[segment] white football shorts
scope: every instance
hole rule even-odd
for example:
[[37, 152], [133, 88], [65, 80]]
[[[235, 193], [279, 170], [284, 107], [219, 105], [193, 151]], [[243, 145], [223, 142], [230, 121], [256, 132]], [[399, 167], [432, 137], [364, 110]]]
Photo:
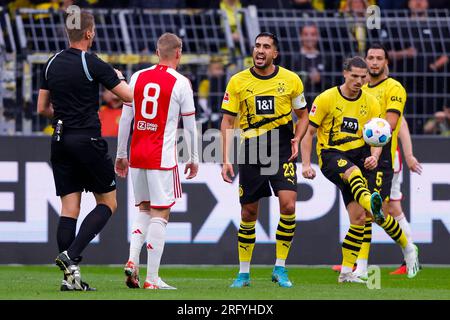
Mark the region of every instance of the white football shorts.
[[390, 201], [401, 201], [403, 197], [403, 195], [401, 191], [402, 175], [403, 171], [402, 170], [402, 162], [400, 152], [399, 148], [398, 150], [397, 148], [394, 160], [394, 173], [392, 181], [390, 197]]
[[144, 202], [150, 202], [151, 208], [164, 209], [170, 208], [174, 205], [177, 198], [181, 198], [182, 190], [178, 170], [178, 166], [170, 170], [155, 170], [135, 168], [130, 168], [130, 171], [135, 199], [135, 205], [138, 206]]

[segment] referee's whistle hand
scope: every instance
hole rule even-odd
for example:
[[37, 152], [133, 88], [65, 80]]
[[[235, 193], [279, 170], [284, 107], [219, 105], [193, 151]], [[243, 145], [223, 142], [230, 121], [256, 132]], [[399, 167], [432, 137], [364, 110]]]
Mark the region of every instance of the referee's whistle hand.
[[235, 176], [234, 171], [232, 165], [228, 163], [224, 163], [223, 165], [221, 174], [224, 181], [228, 183], [232, 183], [232, 179], [228, 176], [231, 175], [231, 177], [233, 177]]
[[129, 163], [128, 164], [128, 159], [124, 158], [117, 158], [115, 164], [115, 172], [118, 176], [122, 178], [126, 178], [128, 173]]

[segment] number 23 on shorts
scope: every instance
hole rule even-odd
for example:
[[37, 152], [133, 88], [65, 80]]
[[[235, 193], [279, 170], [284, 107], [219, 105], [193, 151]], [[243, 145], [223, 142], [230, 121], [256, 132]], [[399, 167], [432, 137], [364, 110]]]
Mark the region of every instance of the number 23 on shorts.
[[295, 172], [294, 165], [292, 162], [287, 162], [289, 163], [284, 163], [283, 166], [284, 173], [284, 177], [288, 178], [289, 177], [293, 177], [295, 176]]

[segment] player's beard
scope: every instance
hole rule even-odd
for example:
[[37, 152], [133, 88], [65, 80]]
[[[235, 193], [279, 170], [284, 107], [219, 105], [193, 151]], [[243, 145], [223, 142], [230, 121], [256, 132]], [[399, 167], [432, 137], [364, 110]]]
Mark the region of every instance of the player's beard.
[[254, 67], [259, 69], [263, 70], [269, 67], [272, 63], [273, 62], [266, 59], [266, 63], [263, 65], [257, 65], [255, 59], [253, 59], [254, 65]]
[[385, 68], [382, 68], [378, 71], [380, 72], [370, 72], [370, 68], [369, 70], [369, 74], [370, 76], [375, 78], [379, 77], [384, 74], [385, 70]]

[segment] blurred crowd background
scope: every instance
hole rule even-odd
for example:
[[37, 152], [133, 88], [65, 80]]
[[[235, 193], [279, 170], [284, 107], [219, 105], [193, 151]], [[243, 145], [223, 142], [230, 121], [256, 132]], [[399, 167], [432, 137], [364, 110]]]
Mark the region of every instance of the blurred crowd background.
[[[159, 1], [131, 0], [34, 1], [28, 0], [0, 1], [0, 135], [25, 135], [48, 134], [52, 131], [48, 120], [36, 114], [36, 103], [42, 69], [49, 56], [68, 46], [64, 31], [64, 12], [71, 5], [77, 5], [94, 13], [96, 17], [96, 39], [92, 51], [122, 71], [129, 78], [134, 71], [151, 65], [157, 61], [154, 51], [157, 38], [164, 32], [174, 32], [183, 39], [183, 59], [180, 71], [191, 79], [195, 95], [198, 121], [203, 130], [220, 127], [220, 107], [227, 80], [236, 72], [252, 65], [251, 55], [254, 38], [260, 31], [270, 31], [278, 36], [280, 43], [280, 55], [276, 63], [297, 73], [303, 81], [309, 106], [318, 93], [342, 82], [342, 63], [345, 58], [355, 55], [364, 56], [368, 44], [376, 42], [382, 43], [389, 51], [389, 74], [404, 85], [408, 94], [405, 115], [413, 134], [429, 134], [450, 136], [450, 62], [450, 0], [275, 0], [269, 1], [219, 0], [215, 1], [163, 0]], [[116, 136], [122, 105], [112, 93], [105, 90], [101, 95], [101, 107], [99, 111], [104, 136]], [[377, 4], [381, 14], [378, 27], [370, 22], [374, 12], [366, 9]]]

